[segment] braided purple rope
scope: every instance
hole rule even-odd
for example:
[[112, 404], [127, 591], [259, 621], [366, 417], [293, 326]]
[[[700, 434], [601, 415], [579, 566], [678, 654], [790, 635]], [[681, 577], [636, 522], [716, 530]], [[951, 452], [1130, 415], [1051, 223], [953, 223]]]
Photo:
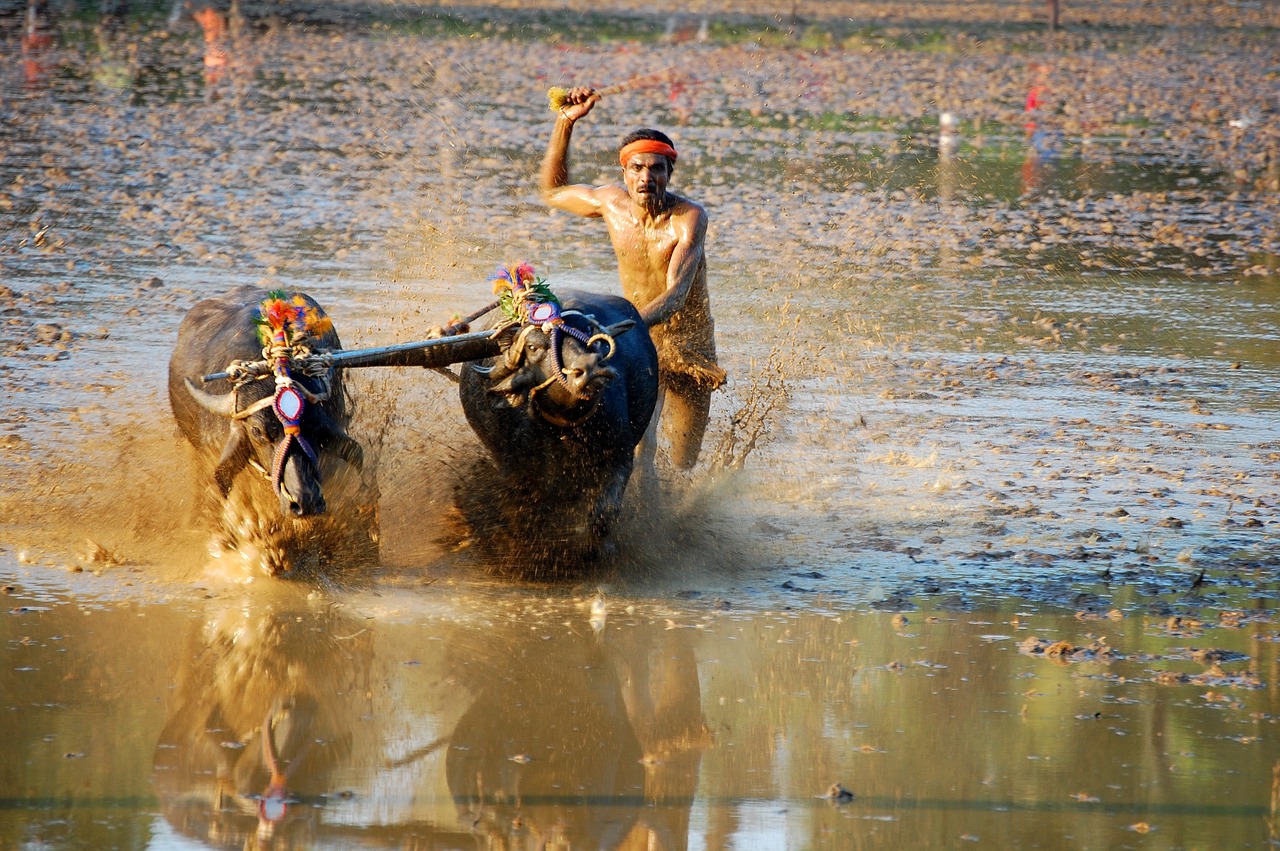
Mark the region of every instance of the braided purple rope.
[[289, 448], [292, 442], [296, 440], [303, 451], [315, 466], [317, 478], [321, 476], [317, 454], [307, 439], [300, 434], [296, 435], [286, 433], [280, 443], [276, 445], [272, 466], [272, 484], [275, 491], [279, 494], [283, 471]]
[[556, 370], [555, 374], [561, 384], [571, 395], [580, 400], [585, 398], [571, 387], [566, 376], [560, 351], [562, 333], [567, 333], [589, 348], [590, 337], [584, 332], [563, 321], [553, 326], [552, 337], [553, 362]]

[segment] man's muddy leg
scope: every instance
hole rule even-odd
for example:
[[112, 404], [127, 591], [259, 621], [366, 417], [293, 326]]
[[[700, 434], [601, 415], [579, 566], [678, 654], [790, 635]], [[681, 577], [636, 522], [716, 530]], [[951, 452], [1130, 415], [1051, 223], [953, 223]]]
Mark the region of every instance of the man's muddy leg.
[[659, 425], [664, 407], [665, 387], [660, 384], [655, 408], [645, 433], [635, 452], [635, 469], [633, 475], [638, 478], [639, 496], [644, 510], [653, 511], [659, 508], [660, 490], [656, 464], [657, 447], [659, 434]]
[[704, 389], [691, 382], [681, 381], [669, 385], [665, 397], [663, 431], [669, 444], [671, 461], [679, 470], [691, 470], [697, 462], [708, 423], [712, 390]]

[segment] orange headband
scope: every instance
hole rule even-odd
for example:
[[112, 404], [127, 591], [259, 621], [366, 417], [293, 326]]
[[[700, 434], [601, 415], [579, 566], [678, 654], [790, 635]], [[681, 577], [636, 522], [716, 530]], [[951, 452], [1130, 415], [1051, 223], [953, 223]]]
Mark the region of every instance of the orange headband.
[[628, 144], [621, 148], [619, 156], [621, 165], [625, 167], [633, 155], [644, 153], [651, 153], [664, 155], [674, 162], [677, 158], [677, 151], [671, 146], [658, 140], [644, 139], [639, 139]]

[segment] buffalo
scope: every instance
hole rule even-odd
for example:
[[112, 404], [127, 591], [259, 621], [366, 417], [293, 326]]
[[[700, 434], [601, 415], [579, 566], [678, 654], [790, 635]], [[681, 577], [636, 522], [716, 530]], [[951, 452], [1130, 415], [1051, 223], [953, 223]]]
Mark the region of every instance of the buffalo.
[[[183, 318], [169, 365], [168, 390], [173, 416], [183, 437], [194, 447], [198, 468], [209, 486], [202, 505], [222, 515], [214, 555], [234, 550], [272, 575], [290, 572], [301, 559], [313, 562], [332, 554], [320, 550], [357, 543], [365, 557], [376, 544], [376, 512], [366, 484], [346, 487], [363, 466], [363, 449], [347, 432], [350, 405], [341, 370], [325, 363], [323, 354], [342, 348], [328, 315], [313, 298], [301, 293], [267, 293], [245, 286], [222, 296], [199, 301]], [[330, 516], [323, 482], [340, 470], [343, 492], [356, 492], [339, 517]], [[204, 375], [223, 375], [203, 384]], [[313, 550], [304, 558], [300, 548]]]
[[485, 488], [482, 476], [474, 476], [460, 487], [459, 505], [465, 518], [488, 542], [518, 558], [521, 572], [572, 573], [595, 560], [612, 547], [609, 535], [623, 505], [623, 496], [634, 467], [635, 451], [654, 413], [658, 391], [657, 354], [648, 331], [635, 306], [621, 297], [566, 290], [558, 300], [545, 290], [547, 301], [518, 302], [495, 328], [502, 346], [500, 355], [463, 368], [459, 393], [466, 418], [488, 452], [496, 478]]

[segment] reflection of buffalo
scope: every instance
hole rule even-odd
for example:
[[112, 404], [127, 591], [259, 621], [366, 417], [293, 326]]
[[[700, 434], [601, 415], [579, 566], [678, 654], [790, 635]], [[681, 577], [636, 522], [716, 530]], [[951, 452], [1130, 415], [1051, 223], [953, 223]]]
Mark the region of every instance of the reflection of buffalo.
[[702, 752], [709, 740], [701, 708], [696, 661], [686, 633], [653, 625], [610, 632], [603, 645], [590, 635], [567, 638], [550, 648], [541, 636], [506, 638], [484, 659], [467, 658], [459, 678], [479, 693], [450, 736], [446, 768], [449, 785], [463, 821], [493, 844], [483, 847], [540, 848], [658, 849], [676, 851], [687, 846], [690, 810], [697, 787]]
[[[169, 366], [169, 400], [179, 429], [198, 454], [203, 468], [208, 469], [222, 518], [219, 543], [222, 550], [237, 550], [272, 573], [290, 571], [302, 556], [296, 541], [310, 539], [308, 558], [315, 560], [323, 546], [341, 548], [346, 556], [369, 557], [374, 538], [371, 499], [354, 496], [344, 502], [342, 516], [319, 521], [327, 506], [322, 480], [335, 477], [334, 491], [355, 484], [344, 479], [364, 462], [362, 449], [346, 432], [350, 416], [340, 369], [303, 369], [299, 361], [290, 361], [273, 376], [270, 369], [258, 370], [262, 377], [211, 381], [212, 392], [200, 388], [200, 376], [225, 371], [234, 362], [264, 362], [263, 314], [268, 294], [244, 286], [222, 297], [199, 301], [183, 319]], [[288, 309], [293, 338], [314, 351], [341, 349], [341, 343], [323, 309], [308, 296], [290, 292], [279, 303]], [[265, 482], [254, 476], [240, 476], [248, 467], [260, 472]]]
[[[180, 672], [175, 705], [157, 744], [154, 781], [167, 819], [176, 830], [223, 848], [307, 846], [317, 830], [318, 810], [336, 790], [330, 787], [335, 770], [347, 764], [352, 752], [352, 722], [358, 711], [346, 705], [350, 694], [363, 694], [370, 649], [357, 626], [331, 615], [299, 611], [228, 610], [210, 620], [198, 645], [190, 654], [191, 664]], [[339, 648], [332, 632], [358, 633]]]
[[586, 629], [546, 639], [519, 617], [477, 624], [431, 621], [426, 642], [423, 622], [345, 616], [338, 607], [265, 603], [256, 597], [220, 606], [186, 648], [168, 716], [155, 751], [153, 783], [165, 818], [174, 831], [214, 848], [409, 847], [557, 847], [678, 851], [685, 847], [706, 734], [691, 630], [667, 630], [661, 623], [620, 625], [597, 635]]
[[504, 338], [503, 353], [487, 364], [464, 368], [460, 393], [466, 417], [492, 458], [498, 480], [488, 488], [472, 480], [461, 502], [464, 513], [484, 538], [499, 538], [525, 565], [542, 559], [551, 570], [563, 570], [597, 555], [619, 513], [634, 464], [634, 449], [645, 433], [657, 399], [657, 357], [648, 331], [632, 303], [618, 297], [566, 290], [561, 297], [563, 325], [526, 323]]

